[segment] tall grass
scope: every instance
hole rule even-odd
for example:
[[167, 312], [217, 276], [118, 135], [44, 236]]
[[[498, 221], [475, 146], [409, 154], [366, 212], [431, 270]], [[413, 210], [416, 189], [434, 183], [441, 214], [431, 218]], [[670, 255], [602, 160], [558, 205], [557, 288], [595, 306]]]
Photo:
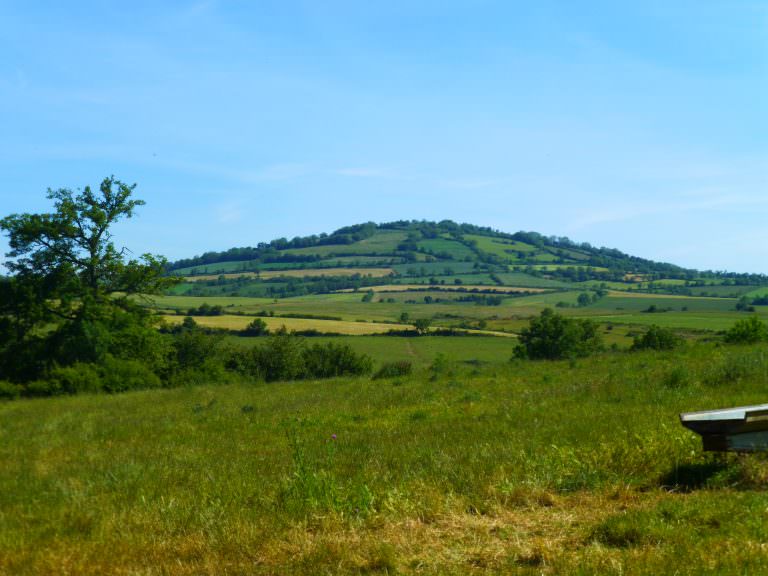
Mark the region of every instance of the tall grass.
[[571, 362], [509, 362], [472, 366], [443, 359], [408, 376], [202, 387], [0, 403], [0, 574], [147, 574], [572, 573], [700, 573], [707, 571], [759, 573], [768, 569], [762, 488], [768, 469], [761, 457], [716, 457], [702, 453], [698, 438], [678, 425], [678, 412], [765, 401], [768, 360], [764, 347], [730, 348], [696, 344], [681, 352], [612, 354]]

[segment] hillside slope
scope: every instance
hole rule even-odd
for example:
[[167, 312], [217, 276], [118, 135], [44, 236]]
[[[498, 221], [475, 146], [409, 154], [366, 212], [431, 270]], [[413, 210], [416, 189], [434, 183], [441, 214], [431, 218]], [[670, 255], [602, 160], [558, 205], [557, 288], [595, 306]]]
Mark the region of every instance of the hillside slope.
[[[169, 271], [186, 279], [175, 294], [269, 297], [285, 297], [395, 284], [461, 286], [499, 286], [559, 289], [573, 287], [573, 283], [598, 283], [580, 287], [622, 290], [633, 289], [695, 295], [695, 289], [707, 286], [752, 286], [751, 290], [768, 282], [760, 275], [701, 272], [629, 255], [613, 248], [598, 248], [563, 237], [547, 237], [534, 232], [505, 233], [483, 227], [452, 222], [398, 221], [382, 224], [368, 223], [345, 227], [332, 233], [288, 239], [282, 238], [250, 247], [233, 248], [223, 252], [210, 252], [170, 264]], [[722, 296], [738, 297], [743, 291], [718, 288]]]

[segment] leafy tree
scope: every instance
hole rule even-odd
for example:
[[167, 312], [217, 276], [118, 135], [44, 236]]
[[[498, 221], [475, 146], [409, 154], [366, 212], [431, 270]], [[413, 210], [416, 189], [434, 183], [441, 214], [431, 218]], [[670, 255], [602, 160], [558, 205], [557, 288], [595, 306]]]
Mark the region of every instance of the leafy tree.
[[[176, 281], [164, 276], [166, 260], [148, 253], [137, 259], [126, 259], [126, 249], [117, 249], [113, 243], [111, 231], [114, 224], [124, 219], [129, 219], [144, 202], [131, 197], [135, 187], [109, 176], [96, 191], [87, 186], [76, 193], [68, 189], [48, 190], [47, 197], [53, 201], [53, 212], [40, 214], [12, 214], [0, 220], [0, 229], [8, 236], [10, 248], [6, 265], [13, 275], [2, 284], [3, 302], [0, 308], [6, 324], [0, 331], [0, 374], [16, 380], [31, 380], [54, 364], [67, 365], [79, 362], [99, 362], [109, 354], [142, 358], [150, 351], [143, 347], [133, 350], [117, 350], [118, 333], [130, 326], [135, 330], [152, 331], [152, 320], [149, 314], [137, 305], [131, 297], [158, 293]], [[151, 345], [152, 337], [134, 339], [134, 343]]]
[[659, 350], [672, 350], [682, 345], [683, 341], [680, 337], [675, 334], [672, 330], [655, 325], [651, 325], [646, 332], [642, 335], [635, 336], [631, 350], [642, 350], [646, 349]]
[[260, 336], [264, 335], [269, 334], [269, 330], [267, 325], [265, 321], [261, 318], [257, 318], [248, 324], [248, 325], [241, 333], [242, 335], [247, 336]]
[[579, 307], [584, 307], [590, 305], [592, 302], [592, 298], [589, 293], [584, 292], [579, 294], [577, 299], [577, 303]]
[[519, 336], [519, 343], [515, 350], [515, 356], [519, 358], [545, 359], [549, 360], [587, 356], [602, 349], [602, 340], [596, 324], [586, 319], [574, 319], [565, 317], [546, 307], [538, 317], [531, 318], [529, 326], [523, 329]]
[[725, 341], [734, 344], [742, 344], [755, 343], [768, 340], [768, 326], [756, 316], [753, 315], [748, 318], [737, 321], [725, 334]]
[[431, 325], [431, 320], [427, 318], [421, 318], [414, 320], [413, 324], [416, 330], [420, 335], [424, 335], [428, 333]]

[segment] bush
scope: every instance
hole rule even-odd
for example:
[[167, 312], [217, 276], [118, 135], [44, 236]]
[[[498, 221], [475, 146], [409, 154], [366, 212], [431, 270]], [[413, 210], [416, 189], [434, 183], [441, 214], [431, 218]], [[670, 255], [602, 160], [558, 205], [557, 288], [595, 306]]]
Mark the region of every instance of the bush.
[[42, 379], [36, 380], [27, 383], [24, 388], [24, 396], [39, 397], [52, 396], [62, 394], [62, 390], [58, 382]]
[[372, 361], [370, 357], [364, 354], [357, 354], [348, 344], [336, 344], [330, 342], [324, 345], [316, 344], [303, 350], [302, 356], [307, 377], [318, 378], [325, 378], [350, 375], [362, 375], [369, 374], [372, 370]]
[[567, 358], [584, 357], [603, 349], [602, 340], [596, 324], [586, 319], [572, 319], [563, 316], [546, 307], [539, 316], [531, 319], [528, 326], [521, 331], [518, 345], [515, 350], [515, 356], [519, 358], [542, 359], [550, 360]]
[[412, 374], [412, 365], [410, 361], [404, 360], [399, 361], [388, 362], [382, 365], [372, 378], [376, 379], [406, 376]]
[[755, 343], [768, 340], [768, 326], [756, 316], [751, 316], [748, 318], [737, 321], [725, 334], [725, 342], [733, 344], [746, 344]]
[[0, 400], [5, 399], [10, 400], [18, 398], [21, 394], [22, 388], [21, 386], [5, 381], [0, 381]]
[[[86, 392], [92, 393], [100, 391], [103, 385], [101, 376], [96, 365], [83, 363], [76, 363], [72, 365], [64, 367], [56, 367], [49, 372], [47, 378], [49, 389], [52, 394], [74, 394]], [[41, 393], [43, 389], [41, 385], [40, 389]]]
[[251, 370], [257, 375], [267, 381], [300, 379], [305, 376], [305, 367], [302, 352], [304, 344], [303, 340], [290, 334], [283, 328], [268, 338], [265, 344], [254, 348], [251, 352]]
[[103, 389], [108, 392], [120, 392], [128, 390], [134, 390], [150, 388], [157, 388], [161, 386], [160, 378], [146, 365], [140, 361], [136, 360], [124, 360], [108, 356], [105, 360], [102, 367], [103, 373]]
[[683, 341], [680, 337], [675, 334], [672, 330], [655, 325], [651, 325], [644, 334], [635, 336], [630, 350], [672, 350], [682, 345]]

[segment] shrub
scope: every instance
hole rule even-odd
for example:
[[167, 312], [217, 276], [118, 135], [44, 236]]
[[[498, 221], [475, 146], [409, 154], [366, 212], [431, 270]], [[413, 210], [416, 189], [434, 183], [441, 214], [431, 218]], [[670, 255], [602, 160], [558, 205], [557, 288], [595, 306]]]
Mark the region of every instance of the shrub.
[[384, 363], [374, 375], [373, 378], [376, 379], [396, 377], [406, 376], [412, 374], [412, 365], [410, 361], [403, 360]]
[[372, 369], [372, 361], [370, 357], [364, 354], [357, 354], [348, 344], [336, 344], [330, 342], [324, 345], [316, 344], [303, 350], [302, 355], [304, 363], [304, 369], [308, 377], [319, 378], [324, 378], [348, 375], [360, 375], [369, 374]]
[[283, 328], [268, 338], [263, 346], [255, 347], [252, 351], [252, 360], [251, 369], [260, 377], [267, 381], [300, 379], [305, 375], [305, 367], [302, 352], [304, 340], [290, 334]]
[[128, 390], [133, 390], [149, 388], [156, 388], [161, 386], [161, 382], [158, 376], [146, 365], [140, 361], [136, 360], [124, 360], [109, 356], [104, 360], [103, 367], [103, 389], [108, 392], [120, 392]]
[[52, 394], [60, 393], [67, 394], [73, 394], [85, 392], [97, 392], [101, 390], [103, 385], [102, 380], [96, 365], [83, 363], [76, 363], [72, 365], [64, 367], [56, 367], [49, 372], [46, 379], [50, 390]]
[[603, 349], [602, 340], [596, 324], [586, 319], [573, 319], [565, 317], [555, 312], [549, 308], [545, 308], [538, 317], [531, 318], [528, 326], [521, 331], [518, 345], [515, 350], [515, 356], [519, 358], [542, 359], [550, 360], [567, 358], [584, 357]]
[[672, 350], [682, 345], [683, 341], [680, 337], [675, 334], [672, 330], [655, 325], [651, 325], [643, 335], [636, 335], [630, 350]]
[[21, 394], [22, 388], [21, 386], [5, 381], [0, 381], [0, 400], [5, 399], [10, 400], [18, 398]]
[[62, 394], [61, 388], [58, 382], [44, 379], [35, 380], [25, 384], [24, 395], [34, 397], [52, 396]]
[[757, 317], [753, 315], [748, 318], [737, 321], [725, 334], [725, 342], [733, 344], [748, 344], [768, 340], [768, 326]]

